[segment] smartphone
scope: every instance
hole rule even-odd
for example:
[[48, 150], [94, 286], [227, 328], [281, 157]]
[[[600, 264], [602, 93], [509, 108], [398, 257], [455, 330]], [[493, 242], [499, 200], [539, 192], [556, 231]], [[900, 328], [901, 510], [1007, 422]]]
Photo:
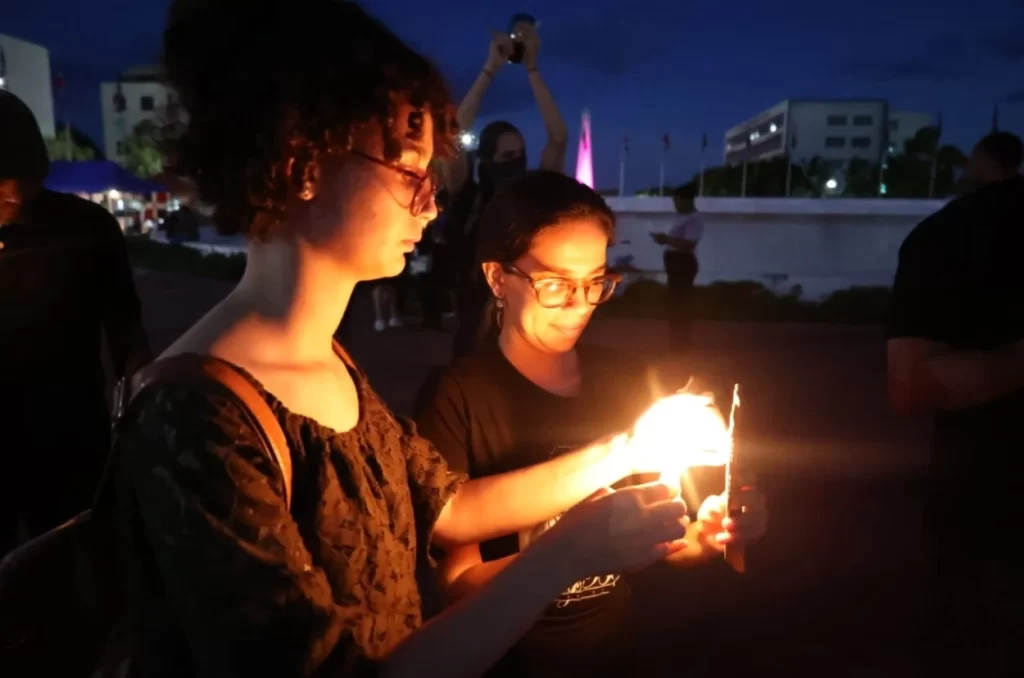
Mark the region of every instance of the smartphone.
[[532, 15], [524, 13], [517, 13], [510, 19], [508, 27], [508, 32], [513, 44], [512, 52], [509, 57], [509, 63], [517, 64], [522, 63], [525, 53], [525, 46], [516, 30], [517, 25], [524, 23], [528, 24], [532, 26], [536, 26], [536, 20]]

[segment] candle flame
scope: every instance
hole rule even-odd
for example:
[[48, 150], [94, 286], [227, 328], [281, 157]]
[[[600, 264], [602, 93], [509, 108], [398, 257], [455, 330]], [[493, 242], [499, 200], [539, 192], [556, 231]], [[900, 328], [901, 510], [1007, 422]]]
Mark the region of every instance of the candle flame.
[[640, 418], [634, 428], [631, 444], [643, 453], [655, 455], [660, 462], [662, 479], [675, 484], [689, 468], [705, 466], [724, 466], [730, 461], [732, 450], [732, 435], [721, 415], [715, 407], [712, 396], [682, 392], [657, 400]]

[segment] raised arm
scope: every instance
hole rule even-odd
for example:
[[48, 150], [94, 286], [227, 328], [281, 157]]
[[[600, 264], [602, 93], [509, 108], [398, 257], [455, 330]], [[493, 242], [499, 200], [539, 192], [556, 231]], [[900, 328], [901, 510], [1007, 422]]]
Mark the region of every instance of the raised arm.
[[561, 172], [565, 171], [565, 161], [568, 145], [568, 129], [555, 100], [538, 70], [538, 60], [540, 48], [540, 39], [535, 27], [522, 25], [522, 37], [525, 48], [524, 62], [527, 68], [529, 82], [546, 128], [547, 140], [542, 151], [539, 168]]
[[[488, 54], [483, 67], [459, 105], [456, 114], [456, 119], [460, 129], [469, 131], [474, 123], [484, 96], [492, 83], [498, 72], [507, 62], [512, 50], [512, 44], [510, 36], [494, 31], [489, 47]], [[465, 150], [461, 150], [457, 156], [441, 164], [440, 173], [449, 192], [453, 197], [460, 192], [470, 178], [471, 171], [468, 154]]]

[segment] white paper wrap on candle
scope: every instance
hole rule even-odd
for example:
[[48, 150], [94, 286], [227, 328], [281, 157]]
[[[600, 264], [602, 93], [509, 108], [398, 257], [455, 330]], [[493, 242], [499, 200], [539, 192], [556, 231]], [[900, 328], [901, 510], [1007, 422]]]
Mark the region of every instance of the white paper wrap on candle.
[[712, 396], [687, 393], [678, 393], [661, 399], [652, 405], [637, 421], [630, 442], [636, 454], [647, 456], [660, 471], [664, 481], [675, 484], [687, 469], [702, 466], [723, 466], [730, 461], [732, 450], [732, 438], [725, 422], [716, 408]]

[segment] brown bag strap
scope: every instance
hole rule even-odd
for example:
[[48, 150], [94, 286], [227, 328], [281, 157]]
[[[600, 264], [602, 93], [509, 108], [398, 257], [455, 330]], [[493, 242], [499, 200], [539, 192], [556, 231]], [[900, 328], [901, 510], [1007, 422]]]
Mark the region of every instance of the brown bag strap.
[[265, 451], [273, 458], [281, 472], [284, 482], [286, 502], [290, 508], [292, 495], [292, 459], [284, 432], [275, 414], [256, 386], [237, 368], [222, 360], [196, 354], [181, 354], [158, 360], [139, 370], [132, 376], [130, 388], [125, 389], [122, 379], [115, 397], [115, 423], [123, 416], [131, 403], [146, 390], [155, 385], [173, 383], [218, 386], [238, 403], [261, 439]]

